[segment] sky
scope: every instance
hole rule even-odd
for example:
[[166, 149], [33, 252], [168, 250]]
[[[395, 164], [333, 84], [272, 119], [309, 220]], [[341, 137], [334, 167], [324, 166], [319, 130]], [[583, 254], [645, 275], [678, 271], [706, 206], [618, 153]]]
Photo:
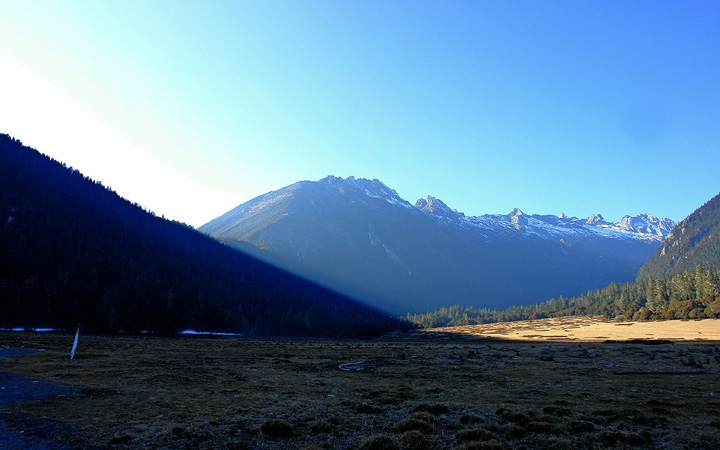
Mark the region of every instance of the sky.
[[681, 220], [720, 191], [720, 1], [704, 1], [384, 1], [252, 1], [114, 0], [96, 1], [0, 0], [0, 133], [6, 133], [100, 182], [159, 215], [197, 226], [254, 197], [301, 180], [316, 180], [329, 175], [377, 178], [411, 202], [431, 194], [466, 215], [509, 213], [515, 206], [531, 214], [603, 215], [607, 221], [644, 213]]

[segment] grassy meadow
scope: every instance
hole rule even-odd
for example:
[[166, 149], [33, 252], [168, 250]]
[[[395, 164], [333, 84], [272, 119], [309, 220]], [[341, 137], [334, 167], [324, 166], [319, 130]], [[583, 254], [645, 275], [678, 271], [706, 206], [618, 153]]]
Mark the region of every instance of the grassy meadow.
[[611, 321], [596, 317], [567, 316], [555, 318], [451, 327], [428, 329], [429, 333], [454, 334], [481, 337], [488, 337], [507, 340], [560, 342], [604, 342], [610, 340], [669, 340], [677, 342], [688, 341], [720, 341], [720, 320], [714, 319], [658, 321]]
[[[28, 378], [78, 386], [66, 395], [1, 407], [3, 417], [43, 417], [76, 427], [76, 441], [101, 448], [134, 449], [301, 449], [305, 448], [434, 449], [716, 448], [720, 438], [720, 341], [663, 340], [663, 332], [654, 333], [654, 346], [643, 340], [624, 342], [606, 332], [594, 335], [616, 342], [569, 340], [559, 342], [528, 336], [523, 341], [464, 334], [422, 332], [370, 341], [185, 337], [173, 338], [81, 335], [76, 356], [68, 371], [68, 356], [74, 335], [67, 334], [0, 332], [0, 345], [44, 351], [4, 358], [2, 370], [25, 374]], [[587, 322], [561, 322], [564, 329], [579, 330], [588, 328]], [[362, 370], [339, 370], [339, 364], [363, 361]], [[534, 330], [552, 329], [553, 322], [532, 325]], [[637, 324], [615, 326], [619, 331], [633, 329]], [[526, 328], [518, 333], [541, 335]], [[546, 333], [559, 337], [557, 330]]]

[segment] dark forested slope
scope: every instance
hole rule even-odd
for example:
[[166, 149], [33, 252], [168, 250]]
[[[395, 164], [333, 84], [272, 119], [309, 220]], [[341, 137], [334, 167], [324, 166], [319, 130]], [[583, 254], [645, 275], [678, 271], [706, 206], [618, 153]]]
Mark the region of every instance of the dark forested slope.
[[693, 270], [699, 265], [710, 268], [720, 266], [720, 193], [699, 208], [674, 228], [668, 237], [653, 256], [640, 269], [638, 279], [644, 279], [649, 277], [670, 276], [686, 271]]
[[79, 322], [85, 330], [135, 332], [143, 330], [171, 333], [184, 328], [235, 331], [257, 334], [297, 334], [330, 335], [361, 333], [398, 325], [384, 314], [226, 247], [185, 225], [156, 217], [122, 198], [102, 185], [22, 144], [8, 135], [0, 134], [0, 327], [14, 326], [74, 328]]

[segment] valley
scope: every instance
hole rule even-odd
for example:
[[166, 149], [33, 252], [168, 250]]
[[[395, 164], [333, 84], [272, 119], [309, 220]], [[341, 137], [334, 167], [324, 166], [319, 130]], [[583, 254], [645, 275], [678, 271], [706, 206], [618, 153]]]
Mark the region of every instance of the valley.
[[289, 2], [215, 1], [115, 2], [43, 0], [2, 2], [0, 18], [0, 450], [489, 450], [720, 449], [720, 197], [718, 185], [720, 130], [720, 2]]
[[[152, 449], [156, 448], [229, 449], [400, 448], [431, 449], [524, 448], [547, 449], [596, 448], [714, 448], [720, 436], [718, 381], [720, 374], [720, 345], [719, 341], [662, 340], [657, 346], [636, 342], [555, 342], [538, 336], [525, 341], [429, 332], [398, 334], [372, 341], [311, 339], [103, 336], [81, 335], [76, 357], [68, 370], [68, 354], [73, 336], [68, 334], [2, 332], [0, 338], [3, 345], [37, 351], [33, 354], [6, 357], [3, 370], [22, 374], [31, 379], [75, 386], [59, 396], [2, 407], [2, 415], [13, 433], [33, 431], [27, 424], [45, 417], [77, 431], [71, 435], [58, 433], [57, 440], [72, 439], [73, 448]], [[532, 324], [536, 331], [557, 326], [587, 328], [587, 322], [557, 324], [551, 320]], [[656, 340], [677, 336], [662, 330], [664, 322], [657, 322]], [[362, 362], [362, 370], [339, 370], [340, 364]], [[703, 326], [720, 327], [717, 321], [702, 321]], [[636, 325], [614, 327], [620, 332], [633, 329]]]

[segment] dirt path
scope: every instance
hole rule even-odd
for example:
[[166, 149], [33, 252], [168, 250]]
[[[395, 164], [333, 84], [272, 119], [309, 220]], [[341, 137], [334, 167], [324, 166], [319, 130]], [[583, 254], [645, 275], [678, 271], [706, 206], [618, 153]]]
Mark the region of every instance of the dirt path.
[[[62, 395], [66, 396], [79, 395], [79, 388], [30, 379], [22, 375], [8, 372], [0, 372], [0, 450], [60, 450], [87, 449], [88, 447], [81, 444], [72, 444], [62, 443], [73, 440], [74, 429], [65, 425], [56, 423], [46, 419], [32, 417], [13, 412], [11, 407], [18, 403], [40, 400]], [[37, 353], [33, 350], [11, 348], [3, 346], [0, 350], [0, 357], [14, 356]]]

